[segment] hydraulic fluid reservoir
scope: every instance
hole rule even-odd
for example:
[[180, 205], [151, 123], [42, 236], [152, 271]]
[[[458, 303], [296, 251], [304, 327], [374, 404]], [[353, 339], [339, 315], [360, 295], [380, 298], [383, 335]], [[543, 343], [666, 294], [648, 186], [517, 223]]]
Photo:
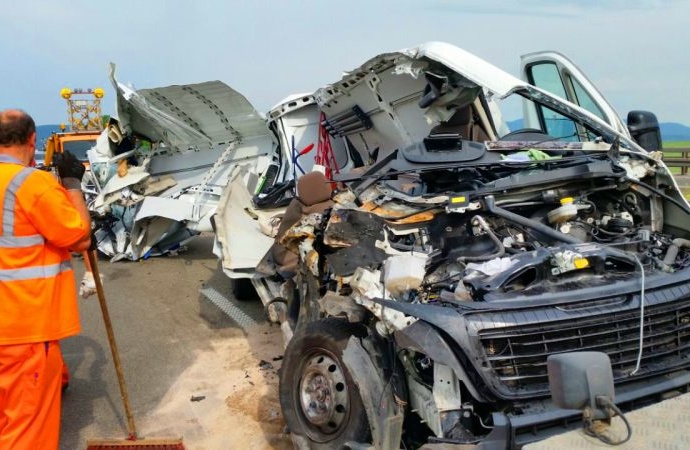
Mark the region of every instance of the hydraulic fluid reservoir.
[[578, 211], [577, 207], [574, 203], [574, 199], [571, 197], [566, 197], [560, 199], [561, 206], [547, 213], [549, 223], [553, 224], [557, 224], [562, 223], [568, 221], [577, 216]]

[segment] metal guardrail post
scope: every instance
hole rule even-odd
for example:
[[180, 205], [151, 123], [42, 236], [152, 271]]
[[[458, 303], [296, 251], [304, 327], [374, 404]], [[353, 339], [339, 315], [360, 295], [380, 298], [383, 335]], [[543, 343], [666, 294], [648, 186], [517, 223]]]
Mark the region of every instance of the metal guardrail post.
[[663, 150], [665, 154], [671, 152], [680, 154], [680, 157], [666, 157], [665, 155], [663, 159], [667, 166], [672, 167], [680, 167], [680, 175], [688, 175], [688, 169], [690, 166], [690, 148], [668, 148]]

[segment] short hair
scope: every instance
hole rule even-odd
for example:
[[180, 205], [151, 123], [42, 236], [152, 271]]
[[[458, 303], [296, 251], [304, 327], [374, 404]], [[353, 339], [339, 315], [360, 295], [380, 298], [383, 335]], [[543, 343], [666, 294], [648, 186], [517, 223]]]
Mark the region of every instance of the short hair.
[[26, 144], [31, 135], [36, 131], [35, 121], [26, 112], [19, 110], [6, 110], [0, 112], [0, 147], [5, 146], [21, 145]]

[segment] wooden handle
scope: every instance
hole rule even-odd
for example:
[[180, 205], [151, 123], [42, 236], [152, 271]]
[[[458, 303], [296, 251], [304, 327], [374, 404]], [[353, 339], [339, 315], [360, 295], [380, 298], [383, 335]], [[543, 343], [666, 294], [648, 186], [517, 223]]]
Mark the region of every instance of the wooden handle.
[[137, 439], [136, 429], [123, 374], [118, 350], [107, 306], [104, 292], [96, 260], [95, 251], [84, 251], [89, 262], [95, 283], [98, 298], [100, 305], [115, 368], [117, 375], [120, 391], [127, 419], [129, 438], [133, 440]]

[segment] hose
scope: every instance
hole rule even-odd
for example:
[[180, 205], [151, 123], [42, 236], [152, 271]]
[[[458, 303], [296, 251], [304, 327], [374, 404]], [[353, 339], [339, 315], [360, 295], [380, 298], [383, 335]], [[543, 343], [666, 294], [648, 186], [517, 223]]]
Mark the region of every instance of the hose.
[[555, 240], [571, 244], [577, 244], [582, 242], [581, 240], [565, 234], [551, 228], [543, 224], [519, 215], [506, 210], [496, 205], [495, 197], [493, 195], [489, 195], [484, 198], [484, 204], [487, 210], [493, 214], [508, 220], [532, 229], [540, 233], [550, 237]]
[[496, 253], [487, 255], [472, 256], [468, 256], [462, 257], [457, 258], [458, 262], [467, 261], [486, 261], [491, 260], [495, 258], [502, 257], [505, 253], [505, 248], [502, 242], [495, 234], [483, 217], [478, 215], [473, 217], [472, 222], [477, 224], [487, 233], [498, 249]]

